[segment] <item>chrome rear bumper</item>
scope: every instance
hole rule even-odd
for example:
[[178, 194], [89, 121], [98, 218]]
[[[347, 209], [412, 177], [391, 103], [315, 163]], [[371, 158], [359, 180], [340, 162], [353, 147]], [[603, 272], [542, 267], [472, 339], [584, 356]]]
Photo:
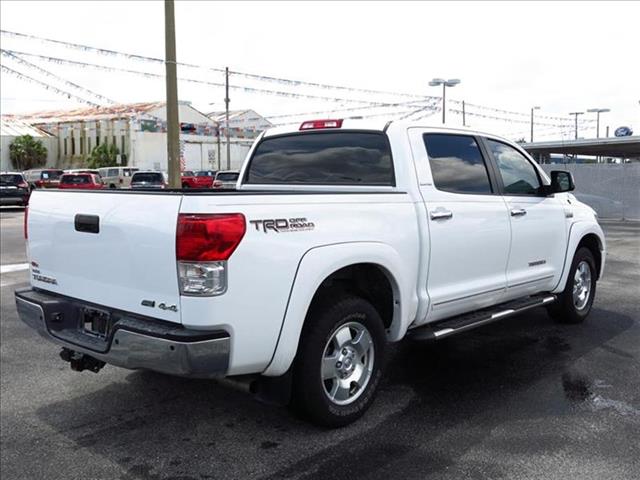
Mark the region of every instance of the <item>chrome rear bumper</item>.
[[107, 337], [103, 340], [97, 340], [83, 333], [77, 310], [83, 306], [83, 302], [27, 288], [15, 292], [17, 312], [22, 321], [48, 340], [74, 351], [80, 352], [112, 365], [133, 369], [146, 369], [173, 375], [201, 378], [219, 377], [225, 375], [228, 368], [230, 352], [230, 335], [224, 331], [203, 331], [186, 329], [180, 326], [141, 318], [118, 312], [117, 321], [113, 324]]

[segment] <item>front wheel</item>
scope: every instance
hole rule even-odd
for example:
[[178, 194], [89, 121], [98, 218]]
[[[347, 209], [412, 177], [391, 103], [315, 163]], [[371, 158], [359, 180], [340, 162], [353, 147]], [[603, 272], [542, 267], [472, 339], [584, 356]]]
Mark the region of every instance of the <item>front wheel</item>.
[[362, 416], [373, 401], [382, 373], [386, 344], [385, 332], [381, 318], [375, 308], [364, 299], [354, 296], [343, 296], [331, 303], [325, 302], [312, 310], [306, 321], [294, 367], [293, 404], [300, 411], [308, 416], [315, 423], [323, 426], [336, 427], [347, 425]]
[[590, 312], [595, 297], [597, 273], [595, 261], [593, 255], [589, 249], [584, 247], [577, 250], [573, 260], [567, 281], [564, 291], [560, 294], [556, 303], [549, 306], [548, 310], [551, 316], [557, 321], [563, 323], [579, 323], [583, 322]]

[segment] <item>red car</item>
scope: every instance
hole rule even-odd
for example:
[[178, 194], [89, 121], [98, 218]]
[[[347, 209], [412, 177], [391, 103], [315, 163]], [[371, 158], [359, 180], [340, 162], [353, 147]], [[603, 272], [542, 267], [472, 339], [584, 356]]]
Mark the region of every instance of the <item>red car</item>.
[[198, 172], [188, 171], [183, 171], [181, 174], [181, 183], [183, 189], [187, 188], [206, 189], [212, 188], [214, 178], [212, 175], [208, 175], [207, 171]]
[[104, 186], [99, 175], [87, 173], [71, 173], [67, 174], [63, 174], [60, 178], [59, 189], [85, 189], [92, 190], [103, 189]]

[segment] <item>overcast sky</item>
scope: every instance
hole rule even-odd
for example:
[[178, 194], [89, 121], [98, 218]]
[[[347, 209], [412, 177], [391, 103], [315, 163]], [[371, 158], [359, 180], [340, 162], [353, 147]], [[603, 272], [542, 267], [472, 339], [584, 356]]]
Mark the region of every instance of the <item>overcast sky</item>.
[[[528, 110], [535, 105], [540, 106], [539, 115], [567, 117], [568, 112], [608, 106], [612, 111], [602, 116], [601, 128], [628, 125], [640, 134], [640, 75], [638, 21], [640, 17], [640, 2], [443, 3], [357, 2], [296, 3], [204, 2], [176, 1], [177, 61], [291, 79], [422, 95], [440, 95], [440, 89], [427, 86], [432, 77], [461, 78], [461, 84], [447, 91], [447, 98], [527, 114], [520, 116], [471, 108], [468, 112], [510, 118], [505, 122], [468, 115], [467, 124], [514, 137], [529, 137]], [[164, 58], [164, 2], [22, 2], [3, 0], [0, 4], [0, 26], [6, 30], [153, 57]], [[118, 102], [163, 100], [164, 80], [50, 63], [45, 60], [23, 57], [42, 68]], [[77, 107], [79, 103], [3, 72], [1, 79], [1, 113]], [[0, 42], [4, 50], [22, 51], [163, 74], [163, 66], [92, 53], [3, 35]], [[231, 91], [231, 109], [253, 108], [262, 114], [273, 115], [361, 105], [356, 103], [296, 99]], [[339, 98], [396, 102], [411, 99], [254, 81], [234, 76], [231, 84]], [[178, 96], [204, 111], [223, 110], [223, 88], [180, 81]], [[3, 65], [71, 92], [82, 93], [10, 58], [2, 57]], [[177, 75], [220, 83], [224, 78], [216, 72], [180, 67]], [[560, 121], [541, 118], [540, 140], [574, 133], [551, 126]], [[595, 124], [585, 122], [581, 136], [595, 136]], [[450, 112], [447, 124], [461, 125], [461, 117]], [[428, 121], [440, 122], [438, 113]], [[584, 120], [596, 118], [594, 114], [586, 114]]]

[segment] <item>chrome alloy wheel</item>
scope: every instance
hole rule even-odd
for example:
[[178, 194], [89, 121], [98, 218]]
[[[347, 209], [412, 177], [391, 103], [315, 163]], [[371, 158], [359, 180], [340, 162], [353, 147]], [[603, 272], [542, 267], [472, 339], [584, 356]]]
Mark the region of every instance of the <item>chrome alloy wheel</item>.
[[322, 380], [324, 392], [330, 401], [338, 405], [346, 405], [352, 403], [362, 394], [371, 378], [374, 365], [374, 344], [371, 335], [365, 326], [358, 322], [349, 322], [338, 327], [330, 337], [324, 349], [321, 367]]
[[581, 261], [578, 265], [574, 276], [573, 291], [573, 301], [574, 305], [577, 310], [582, 310], [588, 303], [591, 291], [591, 270], [589, 264], [585, 261]]

